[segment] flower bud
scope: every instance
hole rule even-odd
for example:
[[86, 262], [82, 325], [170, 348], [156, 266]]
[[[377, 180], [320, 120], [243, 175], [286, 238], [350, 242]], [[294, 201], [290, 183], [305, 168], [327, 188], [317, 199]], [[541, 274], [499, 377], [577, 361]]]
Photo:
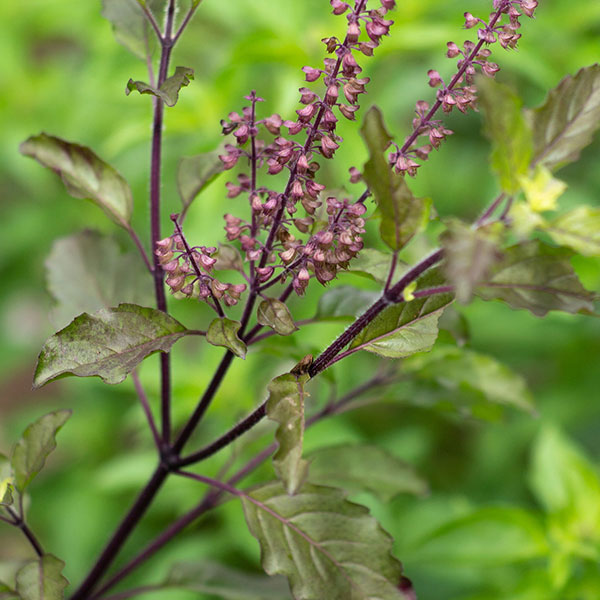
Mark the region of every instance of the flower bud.
[[321, 75], [321, 70], [308, 66], [304, 66], [302, 69], [306, 76], [306, 81], [309, 82], [313, 82], [317, 80]]

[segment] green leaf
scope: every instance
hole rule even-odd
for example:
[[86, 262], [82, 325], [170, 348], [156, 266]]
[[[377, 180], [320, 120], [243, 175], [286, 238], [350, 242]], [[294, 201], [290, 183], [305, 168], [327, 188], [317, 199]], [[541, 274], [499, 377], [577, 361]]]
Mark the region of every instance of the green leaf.
[[364, 168], [363, 177], [373, 193], [382, 217], [380, 228], [381, 239], [393, 250], [400, 250], [411, 240], [413, 236], [425, 226], [428, 221], [431, 201], [414, 197], [403, 177], [393, 172], [386, 157], [385, 152], [392, 140], [384, 125], [381, 111], [373, 105], [366, 114], [360, 132], [368, 148], [370, 157]]
[[[468, 303], [472, 298], [475, 286], [486, 277], [492, 265], [500, 259], [502, 255], [498, 247], [498, 240], [499, 234], [498, 227], [484, 227], [475, 229], [457, 220], [453, 220], [448, 223], [448, 228], [440, 237], [445, 256], [444, 271], [449, 281], [454, 287], [457, 300], [461, 303]], [[501, 230], [502, 225], [497, 224]]]
[[241, 497], [250, 530], [261, 546], [262, 566], [269, 575], [282, 574], [288, 577], [293, 597], [305, 600], [406, 600], [399, 587], [403, 567], [391, 554], [392, 540], [370, 515], [365, 507], [346, 501], [344, 492], [333, 488], [316, 486], [306, 484], [301, 492], [293, 496], [288, 495], [280, 482], [274, 482], [255, 489], [249, 496]]
[[193, 201], [199, 194], [215, 180], [218, 175], [224, 171], [224, 164], [219, 158], [219, 151], [213, 151], [190, 157], [185, 157], [180, 160], [177, 172], [177, 185], [183, 208], [184, 215]]
[[280, 424], [275, 434], [279, 447], [273, 458], [273, 464], [277, 475], [283, 482], [289, 494], [295, 494], [302, 485], [308, 475], [308, 462], [302, 459], [304, 424], [304, 405], [305, 395], [304, 386], [309, 378], [308, 374], [297, 376], [290, 373], [286, 373], [273, 379], [268, 386], [269, 395], [266, 407], [267, 417]]
[[210, 561], [203, 560], [196, 562], [186, 562], [174, 564], [170, 571], [164, 584], [156, 587], [160, 589], [180, 588], [223, 600], [282, 600], [289, 596], [289, 589], [283, 577], [268, 578], [264, 575], [247, 573]]
[[220, 244], [217, 253], [211, 256], [217, 260], [212, 267], [216, 270], [228, 270], [243, 271], [243, 260], [238, 250], [233, 246], [225, 244]]
[[600, 541], [600, 478], [596, 467], [566, 436], [553, 426], [547, 426], [541, 429], [533, 447], [530, 474], [530, 485], [536, 497], [548, 513], [560, 516], [565, 526], [575, 533], [581, 539], [591, 538]]
[[295, 324], [291, 314], [287, 306], [282, 302], [276, 299], [268, 298], [260, 303], [257, 310], [257, 321], [262, 325], [268, 326], [281, 336], [289, 335], [298, 330], [298, 328]]
[[211, 345], [226, 347], [238, 357], [245, 359], [247, 351], [247, 345], [238, 337], [237, 333], [241, 326], [240, 322], [224, 318], [216, 318], [210, 324], [206, 335], [206, 339]]
[[[406, 357], [417, 352], [428, 351], [434, 344], [438, 334], [437, 322], [444, 308], [453, 301], [453, 293], [444, 293], [416, 299], [409, 302], [403, 302], [390, 306], [380, 313], [350, 344], [349, 349], [363, 349], [388, 358], [397, 358]], [[444, 280], [439, 269], [432, 269], [418, 280], [418, 290], [437, 286], [443, 284]]]
[[571, 265], [570, 260], [573, 254], [570, 250], [549, 246], [538, 240], [534, 240], [517, 244], [505, 250], [503, 259], [493, 267], [488, 280], [481, 284], [477, 291], [478, 295], [487, 300], [496, 299], [504, 300], [514, 308], [524, 308], [539, 316], [544, 316], [549, 310], [560, 310], [572, 313], [593, 312], [592, 294], [584, 289]]
[[548, 544], [543, 526], [533, 514], [523, 509], [508, 507], [487, 507], [476, 510], [470, 514], [444, 524], [420, 542], [419, 547], [411, 553], [414, 560], [418, 560], [419, 564], [436, 563], [447, 565], [463, 565], [472, 568], [503, 565], [547, 556], [549, 552]]
[[13, 496], [14, 486], [14, 480], [13, 473], [10, 461], [5, 455], [0, 454], [0, 506], [8, 506], [12, 505], [14, 500]]
[[558, 244], [569, 247], [582, 255], [600, 257], [600, 209], [584, 205], [552, 220], [544, 229]]
[[174, 75], [166, 79], [158, 89], [141, 81], [137, 81], [129, 80], [126, 87], [126, 95], [128, 95], [133, 91], [137, 91], [141, 94], [149, 94], [159, 98], [168, 106], [172, 107], [177, 103], [180, 89], [189, 85], [194, 78], [194, 69], [187, 67], [177, 66]]
[[86, 313], [79, 316], [66, 327], [49, 338], [44, 345], [38, 359], [34, 380], [34, 387], [39, 387], [58, 378], [72, 375], [80, 377], [99, 376], [105, 383], [114, 384], [122, 382], [131, 371], [146, 357], [156, 352], [168, 352], [175, 341], [187, 334], [188, 330], [180, 323], [162, 311], [132, 304], [121, 304], [115, 308], [103, 309], [91, 315]]
[[563, 194], [567, 187], [566, 183], [553, 177], [549, 169], [539, 163], [528, 175], [520, 178], [521, 185], [526, 199], [530, 209], [535, 212], [543, 212], [557, 209], [558, 205], [557, 200]]
[[379, 299], [381, 293], [359, 289], [352, 286], [342, 285], [328, 290], [320, 296], [315, 319], [319, 320], [336, 319], [340, 318], [347, 319], [352, 319], [361, 314], [370, 306]]
[[310, 472], [309, 479], [311, 483], [333, 486], [352, 491], [371, 493], [385, 503], [402, 493], [422, 495], [427, 492], [428, 486], [415, 472], [413, 468], [385, 450], [373, 445], [363, 444], [341, 444], [341, 445], [319, 448], [307, 457], [310, 463]]
[[502, 189], [509, 194], [513, 194], [520, 190], [519, 178], [527, 174], [532, 154], [533, 141], [531, 131], [521, 110], [522, 104], [521, 100], [511, 89], [481, 75], [478, 79], [479, 105], [483, 108], [485, 119], [485, 131], [492, 143], [491, 165], [498, 175]]
[[533, 164], [542, 164], [551, 169], [557, 169], [576, 160], [582, 149], [592, 141], [593, 134], [600, 126], [600, 65], [596, 64], [582, 69], [574, 76], [568, 75], [549, 94], [543, 106], [527, 112], [532, 127], [534, 143]]
[[45, 263], [48, 290], [57, 302], [53, 316], [60, 326], [66, 325], [84, 311], [89, 313], [125, 302], [143, 304], [151, 297], [152, 291], [151, 281], [146, 270], [142, 268], [139, 255], [135, 253], [121, 253], [118, 245], [114, 239], [93, 231], [88, 230], [56, 240]]
[[[102, 0], [103, 9], [102, 16], [111, 22], [116, 40], [138, 57], [142, 59], [151, 54], [156, 45], [155, 33], [146, 18], [137, 0]], [[144, 0], [147, 6], [159, 20], [164, 11], [167, 0]]]
[[20, 145], [19, 149], [22, 154], [31, 157], [60, 175], [70, 195], [79, 198], [88, 199], [101, 208], [110, 219], [118, 225], [128, 230], [133, 206], [132, 193], [126, 180], [112, 167], [102, 160], [89, 148], [65, 141], [59, 138], [42, 133], [31, 137]]
[[62, 600], [64, 597], [64, 590], [69, 582], [62, 574], [62, 570], [66, 564], [51, 554], [46, 554], [37, 560], [27, 564], [18, 572], [16, 577], [17, 583], [16, 589], [22, 600]]
[[0, 600], [20, 600], [20, 597], [17, 592], [4, 583], [0, 582]]
[[430, 353], [408, 358], [403, 364], [402, 372], [415, 375], [418, 379], [433, 381], [446, 389], [454, 391], [473, 391], [479, 393], [488, 402], [511, 406], [530, 412], [534, 410], [533, 398], [523, 378], [492, 357], [463, 348], [447, 347], [434, 350]]
[[55, 436], [71, 415], [71, 410], [59, 410], [43, 416], [26, 428], [21, 439], [17, 442], [12, 453], [11, 462], [14, 473], [16, 489], [22, 494], [33, 478], [43, 467], [48, 456], [56, 447]]
[[[347, 270], [348, 272], [357, 273], [384, 285], [387, 283], [389, 273], [394, 256], [393, 254], [383, 252], [370, 248], [365, 248], [360, 251], [358, 256], [351, 261]], [[397, 280], [399, 276], [406, 268], [406, 264], [397, 259], [395, 275], [393, 282]]]

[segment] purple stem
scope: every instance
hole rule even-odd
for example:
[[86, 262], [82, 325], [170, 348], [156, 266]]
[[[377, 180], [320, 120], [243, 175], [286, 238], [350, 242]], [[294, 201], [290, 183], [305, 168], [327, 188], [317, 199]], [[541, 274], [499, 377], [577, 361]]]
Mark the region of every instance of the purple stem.
[[131, 374], [135, 389], [147, 419], [149, 427], [150, 427], [155, 444], [160, 454], [162, 447], [162, 445], [159, 433], [156, 426], [148, 400], [147, 396], [144, 390], [138, 375], [134, 369]]
[[18, 514], [9, 506], [4, 506], [5, 509], [13, 520], [13, 522], [6, 520], [19, 529], [20, 529], [30, 543], [38, 557], [42, 557], [44, 555], [44, 551], [40, 543], [23, 518]]

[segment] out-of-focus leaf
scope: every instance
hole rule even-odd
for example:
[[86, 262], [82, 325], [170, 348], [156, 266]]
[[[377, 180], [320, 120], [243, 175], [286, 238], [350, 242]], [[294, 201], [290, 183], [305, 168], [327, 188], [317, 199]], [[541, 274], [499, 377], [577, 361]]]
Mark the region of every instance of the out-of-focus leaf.
[[224, 171], [224, 163], [220, 160], [218, 151], [213, 151], [189, 157], [182, 158], [179, 163], [177, 173], [177, 184], [183, 207], [183, 214], [185, 214], [193, 201], [209, 184], [213, 182], [220, 173]]
[[214, 270], [234, 270], [239, 271], [243, 270], [243, 260], [238, 250], [233, 246], [225, 244], [220, 244], [216, 254], [212, 255], [216, 260], [213, 266]]
[[[442, 234], [441, 239], [445, 259], [444, 270], [449, 281], [454, 287], [457, 300], [462, 303], [468, 303], [472, 298], [475, 286], [486, 277], [492, 265], [502, 257], [498, 244], [500, 232], [497, 227], [483, 227], [475, 229], [457, 220], [452, 220], [448, 225], [448, 229]], [[498, 227], [502, 230], [502, 224]]]
[[310, 462], [310, 470], [309, 481], [313, 483], [337, 487], [350, 491], [366, 491], [376, 496], [383, 502], [388, 502], [398, 494], [405, 493], [420, 495], [427, 493], [428, 485], [415, 472], [413, 468], [385, 450], [373, 445], [361, 444], [341, 444], [341, 445], [319, 448], [307, 457]]
[[293, 596], [305, 600], [366, 600], [376, 598], [380, 600], [407, 600], [399, 588], [403, 567], [391, 554], [392, 540], [370, 515], [365, 507], [346, 501], [344, 491], [306, 484], [300, 492], [293, 496], [288, 495], [280, 482], [265, 485], [242, 497], [245, 514], [251, 533], [258, 539], [261, 549], [263, 567], [268, 574], [282, 574], [288, 577]]
[[72, 375], [81, 377], [100, 376], [105, 383], [114, 384], [122, 382], [131, 371], [146, 357], [157, 352], [168, 352], [175, 341], [185, 335], [188, 331], [183, 325], [162, 311], [132, 304], [122, 304], [115, 308], [103, 309], [91, 315], [86, 313], [79, 316], [66, 327], [49, 338], [44, 345], [38, 359], [34, 380], [34, 387], [39, 387], [58, 378]]
[[[385, 253], [375, 249], [369, 248], [365, 248], [360, 251], [358, 256], [349, 263], [348, 272], [356, 273], [369, 278], [381, 284], [387, 283], [388, 276], [394, 256], [389, 253]], [[395, 281], [405, 268], [406, 265], [397, 259]]]
[[257, 311], [257, 321], [261, 324], [270, 327], [280, 335], [289, 335], [298, 330], [287, 306], [282, 302], [276, 299], [270, 298], [260, 302]]
[[[147, 20], [137, 0], [102, 0], [103, 9], [102, 16], [111, 22], [116, 40], [137, 56], [142, 59], [152, 52], [156, 45], [156, 37], [151, 25]], [[168, 0], [145, 0], [147, 6], [153, 13], [159, 22]]]
[[321, 320], [343, 318], [354, 318], [363, 312], [380, 297], [381, 293], [364, 290], [344, 285], [339, 286], [327, 291], [320, 296], [315, 319]]
[[463, 346], [470, 340], [471, 335], [468, 321], [464, 315], [456, 310], [452, 305], [446, 309], [444, 311], [438, 322], [439, 329], [448, 332], [460, 348]]
[[247, 351], [247, 345], [238, 337], [237, 333], [241, 326], [240, 322], [225, 318], [216, 318], [210, 323], [206, 336], [206, 341], [213, 345], [218, 346], [226, 347], [238, 357], [245, 359]]
[[596, 64], [582, 69], [574, 76], [568, 75], [550, 92], [543, 106], [527, 112], [532, 126], [534, 143], [533, 164], [542, 164], [551, 169], [557, 169], [577, 159], [582, 149], [592, 141], [593, 134], [600, 126], [600, 65]]
[[76, 316], [84, 312], [89, 313], [125, 302], [143, 304], [151, 297], [152, 291], [151, 279], [146, 270], [141, 267], [140, 256], [134, 253], [121, 253], [115, 240], [93, 231], [88, 230], [56, 240], [45, 263], [48, 289], [58, 303], [54, 311], [54, 315], [60, 327], [66, 325]]
[[304, 426], [304, 402], [306, 394], [304, 386], [310, 377], [306, 374], [299, 376], [288, 373], [277, 377], [271, 381], [268, 387], [269, 395], [266, 408], [268, 418], [280, 424], [275, 434], [279, 447], [273, 458], [273, 464], [277, 475], [284, 484], [288, 494], [295, 494], [302, 485], [308, 475], [308, 462], [302, 458]]
[[512, 406], [531, 412], [534, 407], [532, 395], [528, 389], [525, 381], [522, 377], [491, 357], [463, 348], [448, 347], [434, 350], [430, 353], [409, 358], [403, 363], [402, 372], [414, 374], [416, 378], [434, 381], [443, 387], [450, 390], [460, 390], [465, 389], [480, 392], [488, 402]]
[[558, 207], [557, 200], [563, 194], [567, 187], [564, 182], [553, 177], [549, 169], [539, 163], [528, 177], [521, 177], [520, 181], [527, 201], [531, 209], [536, 212], [542, 212], [556, 209]]
[[189, 590], [222, 600], [282, 600], [289, 595], [289, 588], [286, 581], [283, 577], [267, 577], [263, 575], [247, 573], [211, 561], [201, 560], [203, 561], [177, 563], [172, 566], [164, 584], [156, 587], [160, 589], [177, 588]]
[[11, 461], [15, 479], [15, 486], [21, 495], [35, 475], [42, 469], [48, 456], [56, 447], [55, 436], [71, 415], [71, 410], [60, 410], [45, 415], [27, 427], [24, 432], [22, 437], [15, 446], [12, 454]]
[[569, 212], [553, 220], [544, 228], [557, 243], [561, 245], [568, 246], [577, 252], [585, 256], [600, 256], [600, 208], [595, 208], [586, 205], [580, 206]]
[[530, 559], [546, 557], [550, 551], [543, 526], [533, 514], [520, 508], [504, 507], [489, 507], [476, 510], [468, 515], [446, 523], [422, 540], [413, 553], [413, 560], [417, 560], [421, 563], [440, 563], [476, 567], [504, 565]]
[[146, 83], [139, 81], [129, 80], [126, 87], [126, 94], [128, 95], [133, 91], [137, 91], [141, 94], [149, 94], [159, 98], [168, 106], [172, 107], [177, 103], [180, 90], [184, 87], [188, 86], [194, 78], [194, 70], [188, 67], [177, 66], [174, 75], [166, 79], [160, 87], [156, 88]]
[[6, 584], [0, 581], [0, 600], [20, 600], [20, 598], [16, 591]]
[[506, 249], [502, 260], [493, 267], [489, 278], [478, 287], [477, 294], [486, 300], [495, 299], [504, 300], [514, 308], [524, 308], [539, 316], [543, 316], [550, 310], [560, 310], [572, 313], [593, 311], [592, 294], [583, 287], [571, 265], [570, 260], [573, 255], [571, 251], [564, 248], [555, 248], [536, 240], [521, 243]]
[[70, 195], [79, 198], [87, 199], [98, 205], [113, 222], [128, 230], [133, 207], [132, 193], [126, 180], [112, 167], [102, 160], [89, 148], [65, 141], [59, 138], [42, 133], [31, 137], [20, 145], [20, 153], [36, 159], [39, 163], [60, 175]]
[[62, 574], [62, 570], [66, 564], [51, 554], [46, 554], [37, 560], [29, 563], [22, 568], [17, 574], [16, 579], [17, 584], [16, 589], [19, 595], [22, 600], [63, 600], [64, 596], [64, 590], [69, 582]]
[[[452, 302], [455, 297], [450, 293], [443, 293], [396, 304], [387, 308], [376, 317], [350, 344], [349, 349], [360, 348], [388, 358], [399, 358], [409, 356], [415, 353], [429, 350], [435, 342], [438, 333], [437, 322], [444, 308]], [[445, 281], [439, 269], [432, 269], [418, 280], [418, 290], [441, 286]]]
[[509, 194], [516, 193], [520, 188], [519, 178], [526, 175], [531, 160], [533, 144], [531, 130], [521, 110], [522, 104], [521, 100], [510, 88], [482, 75], [478, 80], [479, 104], [483, 108], [485, 119], [485, 131], [492, 143], [491, 165], [498, 175], [502, 189]]
[[534, 444], [530, 474], [530, 485], [536, 497], [548, 513], [559, 516], [563, 522], [563, 526], [567, 528], [582, 540], [591, 539], [596, 541], [600, 540], [600, 477], [597, 469], [581, 451], [557, 429], [547, 425], [541, 431]]
[[400, 250], [410, 241], [415, 234], [425, 226], [429, 217], [430, 204], [429, 200], [414, 197], [403, 176], [393, 172], [386, 157], [385, 153], [392, 139], [385, 128], [381, 111], [374, 105], [366, 114], [360, 132], [369, 151], [370, 158], [364, 167], [363, 177], [375, 197], [381, 216], [380, 235], [385, 244], [393, 250]]

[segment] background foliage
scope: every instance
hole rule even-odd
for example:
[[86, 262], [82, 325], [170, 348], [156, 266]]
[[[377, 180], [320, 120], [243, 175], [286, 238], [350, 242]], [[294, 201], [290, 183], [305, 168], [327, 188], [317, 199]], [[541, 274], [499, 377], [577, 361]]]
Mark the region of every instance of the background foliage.
[[[61, 408], [75, 409], [47, 469], [36, 479], [29, 521], [49, 550], [66, 561], [65, 576], [76, 582], [154, 465], [154, 453], [130, 380], [113, 389], [93, 380], [65, 379], [33, 393], [30, 389], [35, 358], [45, 339], [63, 323], [52, 310], [44, 265], [54, 240], [85, 228], [115, 231], [96, 206], [69, 198], [58, 179], [17, 153], [18, 144], [39, 129], [89, 146], [123, 173], [133, 187], [137, 230], [146, 237], [150, 103], [124, 93], [127, 79], [146, 79], [144, 66], [115, 42], [109, 23], [100, 17], [100, 2], [35, 1], [26, 4], [1, 3], [0, 125], [4, 136], [0, 151], [0, 267], [3, 284], [0, 290], [0, 448], [7, 451], [26, 425], [45, 412]], [[408, 387], [400, 401], [370, 406], [316, 426], [306, 434], [307, 450], [322, 442], [374, 441], [415, 466], [430, 488], [428, 496], [398, 496], [387, 503], [362, 493], [354, 497], [370, 507], [396, 541], [395, 550], [423, 600], [547, 599], [566, 582], [562, 598], [593, 599], [599, 584], [600, 529], [598, 467], [600, 460], [600, 417], [599, 388], [600, 320], [552, 312], [544, 321], [501, 304], [476, 301], [462, 311], [470, 321], [470, 348], [491, 354], [524, 375], [535, 397], [536, 415], [513, 411], [491, 415], [486, 423], [450, 410], [432, 410]], [[340, 32], [325, 0], [281, 1], [274, 12], [272, 0], [219, 2], [206, 0], [175, 53], [173, 65], [193, 66], [197, 77], [167, 116], [164, 175], [165, 214], [179, 209], [174, 170], [180, 157], [214, 149], [221, 141], [219, 119], [242, 106], [242, 98], [252, 88], [267, 100], [260, 110], [288, 115], [295, 109], [302, 65], [319, 63], [324, 52], [320, 39]], [[394, 14], [392, 34], [365, 68], [372, 81], [361, 114], [372, 101], [381, 106], [389, 128], [401, 139], [408, 129], [415, 100], [431, 98], [425, 73], [430, 67], [449, 74], [453, 65], [443, 57], [447, 40], [463, 41], [463, 11], [488, 11], [487, 0], [405, 0]], [[562, 77], [598, 60], [600, 5], [557, 0], [541, 4], [534, 21], [525, 21], [519, 51], [496, 53], [502, 70], [497, 79], [516, 88], [529, 106], [537, 106]], [[481, 133], [480, 115], [448, 117], [456, 135], [422, 167], [412, 190], [433, 199], [438, 212], [473, 219], [496, 191], [486, 163], [489, 147]], [[295, 355], [273, 340], [265, 357], [250, 353], [247, 362], [238, 361], [198, 435], [206, 442], [262, 400], [266, 383], [344, 327], [334, 323], [304, 329]], [[175, 558], [220, 560], [252, 570], [258, 567], [258, 547], [245, 527], [240, 507], [231, 501], [193, 527], [136, 575], [158, 577]], [[174, 352], [175, 416], [190, 412], [222, 353], [198, 339], [184, 339]], [[166, 521], [199, 501], [198, 484], [172, 480], [126, 548], [126, 553], [159, 531]], [[600, 140], [596, 139], [579, 161], [559, 173], [570, 187], [560, 201], [565, 209], [584, 202], [598, 207]], [[190, 210], [186, 226], [189, 238], [210, 246], [222, 237], [216, 226], [227, 207], [222, 179], [211, 185]], [[335, 380], [324, 378], [312, 392], [314, 404], [324, 401], [331, 385], [342, 391], [368, 377], [373, 362], [361, 354], [335, 366]], [[348, 166], [366, 161], [366, 151], [355, 126], [343, 123], [339, 132], [346, 140], [328, 174], [330, 184], [345, 180]], [[578, 258], [575, 266], [587, 289], [600, 289], [600, 261]], [[195, 303], [171, 301], [174, 316], [192, 326], [208, 316]], [[0, 561], [19, 546], [24, 557], [31, 552], [17, 532], [1, 527]], [[147, 391], [156, 398], [155, 357], [139, 370]], [[309, 296], [293, 315], [300, 319], [314, 314], [318, 296]], [[344, 274], [338, 283], [369, 284], [356, 276]], [[220, 465], [209, 461], [205, 468], [215, 474]], [[74, 276], [69, 285], [85, 285]], [[131, 248], [123, 233], [122, 248]]]

